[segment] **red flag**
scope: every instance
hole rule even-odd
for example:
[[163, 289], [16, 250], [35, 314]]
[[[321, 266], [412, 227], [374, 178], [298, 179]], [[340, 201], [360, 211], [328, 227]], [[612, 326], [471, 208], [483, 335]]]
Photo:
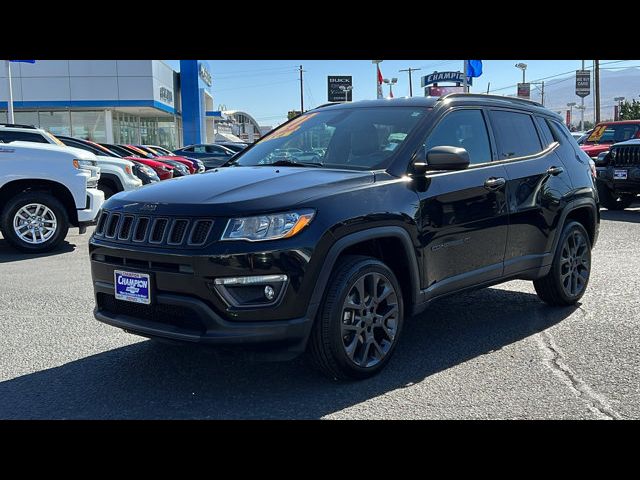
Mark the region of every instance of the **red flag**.
[[382, 85], [383, 81], [383, 77], [378, 64], [377, 67], [377, 98], [382, 100], [383, 96]]

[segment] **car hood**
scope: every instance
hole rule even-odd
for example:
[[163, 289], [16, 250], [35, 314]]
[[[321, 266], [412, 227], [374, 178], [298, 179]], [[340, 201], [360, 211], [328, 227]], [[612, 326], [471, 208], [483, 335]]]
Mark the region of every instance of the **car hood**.
[[132, 167], [134, 162], [121, 158], [112, 157], [106, 156], [96, 155], [97, 160], [99, 165], [105, 165], [103, 164], [111, 165], [123, 169], [127, 166]]
[[134, 212], [144, 206], [143, 211], [150, 208], [147, 204], [157, 204], [153, 209], [158, 215], [198, 215], [223, 216], [241, 214], [248, 214], [289, 209], [307, 200], [372, 183], [375, 179], [373, 172], [367, 172], [313, 168], [283, 167], [268, 167], [230, 167], [214, 170], [203, 174], [184, 177], [148, 186], [142, 189], [119, 194], [105, 205], [106, 209], [121, 208]]
[[589, 145], [581, 145], [580, 147], [583, 151], [591, 156], [592, 155], [596, 155], [601, 152], [609, 150], [612, 145], [613, 144], [591, 144]]

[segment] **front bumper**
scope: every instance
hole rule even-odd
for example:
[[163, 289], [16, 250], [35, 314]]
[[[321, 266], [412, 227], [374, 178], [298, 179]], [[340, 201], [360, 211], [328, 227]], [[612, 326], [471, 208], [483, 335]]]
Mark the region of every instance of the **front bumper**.
[[[611, 190], [618, 193], [625, 193], [636, 194], [640, 193], [640, 167], [636, 166], [622, 166], [618, 167], [614, 166], [608, 166], [604, 167], [596, 167], [597, 180], [603, 183]], [[627, 172], [627, 179], [620, 179], [614, 178], [614, 171], [623, 170]]]
[[104, 193], [96, 188], [88, 188], [86, 191], [86, 201], [85, 208], [77, 210], [78, 221], [80, 224], [93, 222], [96, 218], [98, 213], [104, 202]]
[[295, 355], [303, 351], [313, 322], [307, 317], [297, 319], [277, 321], [231, 322], [224, 319], [201, 300], [189, 296], [169, 293], [159, 293], [154, 296], [153, 304], [148, 306], [115, 300], [113, 284], [96, 281], [94, 287], [96, 298], [96, 306], [94, 313], [97, 320], [142, 336], [163, 338], [185, 342], [191, 342], [215, 345], [268, 345], [280, 348]]

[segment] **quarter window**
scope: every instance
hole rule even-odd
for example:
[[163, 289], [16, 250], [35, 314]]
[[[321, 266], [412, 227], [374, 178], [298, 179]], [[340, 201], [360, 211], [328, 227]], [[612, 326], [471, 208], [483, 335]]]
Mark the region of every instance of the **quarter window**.
[[431, 133], [425, 143], [425, 147], [427, 151], [436, 146], [450, 146], [463, 148], [469, 153], [470, 163], [474, 164], [490, 162], [492, 160], [490, 144], [488, 136], [487, 129], [482, 112], [479, 110], [459, 110], [448, 114], [444, 117]]
[[0, 142], [5, 143], [9, 143], [15, 141], [21, 141], [41, 143], [49, 143], [41, 134], [37, 133], [33, 133], [17, 131], [0, 131]]
[[498, 158], [501, 160], [531, 155], [539, 152], [543, 149], [532, 118], [529, 114], [507, 111], [491, 111], [491, 119], [498, 145]]

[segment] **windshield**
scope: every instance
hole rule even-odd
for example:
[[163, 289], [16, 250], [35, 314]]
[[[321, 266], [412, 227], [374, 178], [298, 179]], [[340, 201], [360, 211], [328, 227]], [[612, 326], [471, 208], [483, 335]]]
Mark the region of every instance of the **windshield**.
[[427, 114], [428, 110], [423, 108], [396, 107], [332, 109], [324, 111], [308, 113], [297, 118], [262, 138], [250, 149], [238, 157], [231, 165], [248, 166], [271, 165], [304, 165], [363, 170], [372, 170], [386, 168], [390, 163], [394, 152], [411, 132], [419, 120]]
[[610, 144], [624, 141], [635, 138], [640, 128], [640, 125], [636, 124], [606, 124], [596, 126], [593, 131], [583, 143], [584, 145], [599, 144]]

